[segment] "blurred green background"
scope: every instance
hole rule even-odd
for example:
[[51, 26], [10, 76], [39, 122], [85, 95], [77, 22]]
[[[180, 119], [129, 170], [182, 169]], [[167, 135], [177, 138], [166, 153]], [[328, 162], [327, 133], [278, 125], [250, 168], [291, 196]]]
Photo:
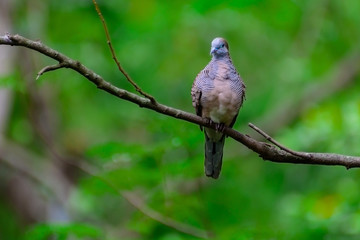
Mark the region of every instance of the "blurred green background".
[[[97, 89], [93, 84], [69, 69], [63, 69], [47, 73], [35, 81], [36, 74], [42, 67], [56, 63], [36, 52], [18, 47], [0, 46], [1, 63], [0, 74], [0, 134], [0, 239], [152, 239], [171, 240], [200, 238], [179, 231], [179, 225], [168, 227], [133, 207], [118, 191], [130, 191], [143, 205], [166, 217], [202, 230], [212, 239], [360, 239], [360, 170], [339, 167], [280, 164], [264, 161], [249, 149], [229, 138], [225, 144], [223, 169], [219, 180], [208, 179], [203, 174], [204, 137], [198, 126], [158, 114], [117, 98]], [[256, 133], [247, 127], [248, 122], [254, 123], [285, 145], [298, 151], [332, 152], [350, 155], [360, 155], [360, 99], [359, 94], [360, 44], [360, 0], [266, 0], [212, 1], [98, 0], [99, 5], [106, 20], [117, 56], [124, 67], [138, 84], [160, 102], [192, 113], [190, 90], [195, 76], [209, 61], [210, 42], [215, 37], [222, 36], [228, 40], [233, 61], [247, 86], [247, 97], [234, 128], [262, 140]], [[0, 33], [17, 33], [28, 38], [40, 41], [72, 58], [78, 60], [116, 86], [131, 91], [135, 91], [117, 69], [111, 57], [100, 20], [90, 0], [30, 0], [1, 0]], [[68, 162], [86, 162], [101, 169], [92, 176]]]

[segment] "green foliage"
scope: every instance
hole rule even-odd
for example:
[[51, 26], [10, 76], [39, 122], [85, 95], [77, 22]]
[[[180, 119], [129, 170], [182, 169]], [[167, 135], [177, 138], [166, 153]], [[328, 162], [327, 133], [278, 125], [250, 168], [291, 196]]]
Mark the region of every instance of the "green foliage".
[[[17, 215], [6, 202], [0, 202], [0, 239], [16, 239], [25, 234], [25, 239], [157, 239], [165, 240], [198, 239], [157, 222], [139, 211], [126, 201], [119, 192], [125, 190], [134, 191], [148, 207], [167, 217], [211, 232], [214, 239], [357, 239], [360, 233], [360, 221], [358, 184], [360, 177], [358, 170], [335, 167], [279, 164], [262, 161], [257, 155], [230, 139], [226, 140], [222, 174], [217, 181], [203, 177], [203, 135], [198, 126], [154, 113], [100, 91], [82, 77], [66, 68], [45, 74], [34, 84], [42, 91], [54, 120], [54, 138], [57, 145], [99, 167], [101, 171], [96, 175], [80, 174], [69, 197], [68, 207], [72, 221], [64, 224], [45, 222], [30, 227], [15, 217], [5, 222], [5, 215]], [[245, 125], [249, 122], [260, 123], [260, 129], [267, 116], [281, 120], [283, 116], [277, 116], [278, 110], [303, 97], [312, 86], [323, 84], [324, 90], [331, 86], [331, 80], [342, 59], [359, 51], [360, 31], [360, 0], [287, 1], [269, 0], [223, 1], [145, 1], [135, 0], [127, 1], [107, 0], [98, 1], [109, 28], [113, 45], [120, 62], [142, 89], [155, 97], [159, 102], [192, 112], [190, 92], [193, 79], [209, 60], [209, 44], [214, 37], [223, 36], [229, 41], [231, 56], [247, 87], [247, 98], [234, 127], [255, 136]], [[28, 1], [18, 0], [14, 3], [14, 32], [42, 42], [81, 62], [115, 85], [128, 90], [135, 91], [117, 69], [111, 57], [101, 23], [91, 1]], [[286, 146], [303, 151], [334, 152], [360, 156], [360, 123], [359, 77], [355, 76], [345, 87], [340, 84], [334, 93], [315, 102], [306, 103], [306, 109], [299, 109], [295, 119], [275, 132], [274, 137]], [[22, 74], [17, 73], [0, 79], [0, 85], [14, 90], [15, 98], [7, 135], [9, 139], [50, 159], [28, 116], [29, 106]], [[34, 68], [31, 77], [44, 66], [54, 62], [34, 52]], [[28, 64], [24, 61], [18, 65]]]
[[25, 238], [27, 240], [41, 240], [52, 239], [65, 240], [70, 238], [73, 239], [101, 239], [102, 234], [100, 230], [95, 227], [87, 225], [73, 223], [75, 224], [40, 224], [33, 227], [27, 231]]
[[15, 74], [11, 74], [9, 75], [1, 76], [0, 79], [0, 87], [2, 88], [11, 89], [22, 92], [24, 91], [24, 87], [22, 83], [19, 81], [18, 80], [20, 76], [18, 76]]

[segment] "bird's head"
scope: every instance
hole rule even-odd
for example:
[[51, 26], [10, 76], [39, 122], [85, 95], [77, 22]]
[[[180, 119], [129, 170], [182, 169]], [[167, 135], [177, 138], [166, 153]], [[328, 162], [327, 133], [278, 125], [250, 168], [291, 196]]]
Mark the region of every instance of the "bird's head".
[[227, 42], [224, 38], [218, 37], [219, 38], [215, 38], [211, 43], [211, 49], [210, 54], [215, 57], [221, 57], [225, 56], [229, 54], [229, 47]]

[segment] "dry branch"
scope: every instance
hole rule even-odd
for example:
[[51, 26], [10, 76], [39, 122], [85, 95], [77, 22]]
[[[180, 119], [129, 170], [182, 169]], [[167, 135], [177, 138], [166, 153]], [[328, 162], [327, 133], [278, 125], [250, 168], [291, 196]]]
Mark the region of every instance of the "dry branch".
[[[206, 127], [216, 129], [215, 125], [196, 115], [155, 102], [152, 102], [150, 99], [139, 96], [135, 94], [119, 88], [106, 81], [100, 76], [86, 67], [78, 61], [74, 60], [55, 50], [37, 41], [33, 41], [25, 38], [19, 35], [13, 35], [7, 34], [0, 37], [0, 45], [22, 46], [26, 48], [32, 49], [57, 61], [64, 67], [72, 69], [80, 74], [92, 82], [99, 88], [119, 98], [135, 103], [141, 107], [150, 109], [159, 113], [183, 120]], [[235, 130], [227, 127], [224, 131], [228, 136], [241, 143], [258, 154], [262, 158], [273, 162], [284, 163], [330, 165], [339, 165], [348, 168], [356, 168], [360, 167], [360, 157], [350, 156], [331, 153], [312, 153], [300, 152], [296, 155], [263, 142], [258, 141]]]
[[37, 75], [36, 80], [38, 80], [40, 76], [47, 72], [52, 71], [65, 67], [65, 65], [61, 63], [57, 64], [51, 65], [45, 67], [39, 71]]
[[107, 40], [107, 43], [110, 49], [110, 51], [112, 55], [112, 57], [116, 64], [119, 70], [131, 84], [135, 89], [138, 92], [145, 97], [151, 100], [152, 103], [155, 103], [156, 101], [154, 97], [149, 94], [145, 92], [135, 83], [130, 76], [124, 69], [117, 58], [111, 42], [109, 31], [104, 18], [96, 1], [94, 0], [93, 1], [93, 3], [98, 14], [103, 25], [103, 26]]

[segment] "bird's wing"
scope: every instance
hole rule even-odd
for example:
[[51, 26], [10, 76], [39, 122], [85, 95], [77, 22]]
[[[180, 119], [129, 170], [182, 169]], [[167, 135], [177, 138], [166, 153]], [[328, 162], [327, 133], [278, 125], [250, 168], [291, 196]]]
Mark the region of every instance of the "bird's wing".
[[[241, 108], [242, 105], [244, 100], [245, 100], [245, 91], [246, 87], [241, 77], [235, 69], [234, 75], [233, 73], [232, 77], [235, 83], [236, 82], [240, 82], [240, 84], [236, 84], [237, 87], [234, 87], [234, 90], [236, 90], [238, 95], [240, 99], [240, 104], [239, 108]], [[236, 114], [236, 115], [233, 119], [229, 126], [231, 128], [232, 128], [236, 121], [238, 114]]]
[[242, 104], [245, 99], [246, 101], [246, 94], [244, 93], [246, 93], [245, 89], [246, 91], [246, 86], [242, 80], [240, 76], [239, 74], [239, 76], [242, 88], [241, 89], [241, 98], [242, 98], [241, 100]]
[[201, 87], [197, 86], [196, 82], [197, 77], [194, 82], [191, 90], [192, 102], [193, 106], [195, 109], [196, 113], [198, 116], [202, 116], [202, 108], [200, 100], [202, 94]]
[[202, 110], [201, 101], [202, 93], [204, 90], [209, 84], [209, 82], [213, 80], [214, 76], [211, 76], [214, 74], [210, 74], [210, 68], [208, 64], [199, 74], [198, 74], [194, 81], [191, 92], [192, 98], [192, 102], [194, 108], [195, 108], [197, 116], [202, 116]]

